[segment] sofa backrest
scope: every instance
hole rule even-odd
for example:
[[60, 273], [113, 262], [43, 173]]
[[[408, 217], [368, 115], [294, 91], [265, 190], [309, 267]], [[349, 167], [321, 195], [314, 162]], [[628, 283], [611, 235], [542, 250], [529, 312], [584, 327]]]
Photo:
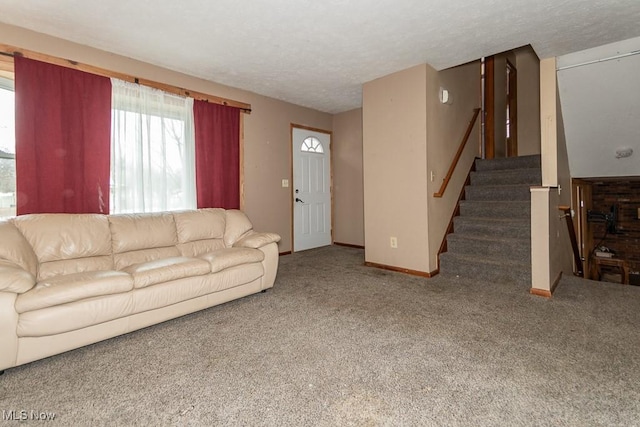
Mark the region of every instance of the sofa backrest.
[[177, 230], [178, 244], [177, 246], [182, 256], [196, 257], [225, 247], [224, 238], [226, 223], [225, 209], [215, 208], [192, 211], [174, 212], [173, 214]]
[[224, 242], [226, 247], [230, 247], [237, 241], [253, 229], [253, 225], [245, 213], [239, 210], [229, 209], [231, 210], [226, 210], [226, 223], [224, 235]]
[[164, 212], [161, 213], [127, 214], [109, 215], [109, 219], [114, 263], [116, 269], [121, 270], [131, 265], [169, 257], [173, 257], [181, 255], [176, 245], [178, 244], [176, 226], [172, 213]]
[[30, 245], [12, 221], [9, 220], [5, 221], [0, 221], [0, 260], [6, 260], [19, 266], [30, 273], [35, 277], [37, 276], [38, 261], [34, 252]]
[[190, 211], [154, 213], [105, 215], [97, 214], [35, 214], [20, 216], [10, 221], [0, 222], [0, 259], [5, 259], [20, 266], [41, 280], [60, 275], [88, 271], [121, 270], [131, 265], [168, 257], [181, 256], [195, 257], [226, 247], [230, 247], [254, 228], [248, 218], [242, 211], [213, 208]]
[[38, 281], [59, 275], [90, 271], [110, 270], [114, 268], [111, 253], [111, 235], [107, 216], [99, 214], [32, 214], [17, 217], [12, 221], [31, 246], [39, 264], [37, 275]]

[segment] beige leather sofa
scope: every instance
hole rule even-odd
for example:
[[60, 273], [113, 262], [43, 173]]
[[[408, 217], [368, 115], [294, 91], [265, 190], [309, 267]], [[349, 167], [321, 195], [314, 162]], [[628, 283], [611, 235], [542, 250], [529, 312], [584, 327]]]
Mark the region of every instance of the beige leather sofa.
[[189, 313], [262, 291], [273, 286], [278, 266], [278, 234], [253, 232], [251, 221], [240, 210], [202, 209], [172, 213], [111, 215], [83, 214], [38, 214], [22, 216], [0, 223], [0, 370], [16, 366], [135, 330]]

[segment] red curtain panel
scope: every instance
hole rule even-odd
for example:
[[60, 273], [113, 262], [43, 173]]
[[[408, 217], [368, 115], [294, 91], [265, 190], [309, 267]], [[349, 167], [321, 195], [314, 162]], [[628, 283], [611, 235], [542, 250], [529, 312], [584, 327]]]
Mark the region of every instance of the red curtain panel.
[[16, 149], [17, 214], [42, 213], [109, 213], [111, 105], [111, 82], [108, 78], [17, 56], [15, 56]]
[[194, 111], [196, 176], [197, 208], [221, 207], [227, 209], [238, 209], [240, 205], [240, 160], [239, 156], [240, 132], [239, 126], [240, 120], [240, 109], [196, 100], [194, 100]]

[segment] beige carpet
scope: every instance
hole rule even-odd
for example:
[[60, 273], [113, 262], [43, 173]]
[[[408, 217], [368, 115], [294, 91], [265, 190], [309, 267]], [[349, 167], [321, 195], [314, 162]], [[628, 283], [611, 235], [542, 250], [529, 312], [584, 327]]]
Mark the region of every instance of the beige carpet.
[[442, 276], [425, 279], [364, 267], [362, 250], [329, 247], [282, 257], [275, 289], [136, 332], [7, 371], [0, 381], [0, 415], [20, 415], [19, 411], [54, 412], [57, 418], [46, 425], [74, 426], [165, 425], [327, 426], [428, 425], [632, 426], [640, 424], [640, 287], [590, 282], [571, 278], [563, 281], [551, 301], [529, 295], [525, 287], [480, 283]]

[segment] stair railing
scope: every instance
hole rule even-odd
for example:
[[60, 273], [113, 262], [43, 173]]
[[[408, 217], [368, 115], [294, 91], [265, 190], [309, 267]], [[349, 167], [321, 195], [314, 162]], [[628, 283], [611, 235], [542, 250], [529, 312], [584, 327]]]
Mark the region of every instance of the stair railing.
[[572, 219], [571, 210], [570, 206], [558, 206], [558, 209], [564, 213], [560, 217], [560, 219], [565, 218], [568, 229], [570, 239], [572, 247], [573, 254], [576, 267], [576, 272], [573, 274], [580, 277], [584, 277], [583, 267], [582, 260], [580, 256], [578, 244], [576, 235]]
[[468, 140], [470, 136], [478, 116], [481, 109], [479, 108], [475, 108], [473, 114], [471, 121], [470, 121], [465, 134], [449, 169], [438, 192], [434, 193], [433, 197], [440, 198], [443, 196], [448, 184], [452, 177], [456, 167], [461, 157]]

